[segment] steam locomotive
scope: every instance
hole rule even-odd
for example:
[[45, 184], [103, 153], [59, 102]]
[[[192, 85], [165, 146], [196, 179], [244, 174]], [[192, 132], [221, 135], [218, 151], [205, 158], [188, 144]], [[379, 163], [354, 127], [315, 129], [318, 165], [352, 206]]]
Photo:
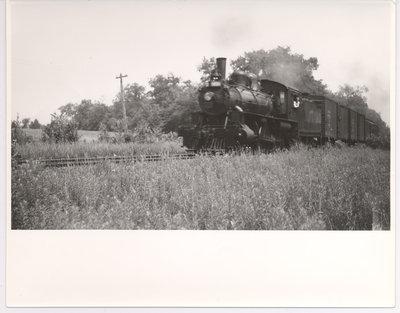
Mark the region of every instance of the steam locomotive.
[[364, 115], [339, 104], [324, 96], [308, 94], [274, 81], [263, 79], [259, 81], [256, 75], [240, 71], [235, 71], [226, 79], [226, 58], [216, 58], [216, 67], [212, 72], [209, 79], [199, 90], [199, 101], [200, 111], [192, 113], [192, 126], [180, 127], [178, 135], [183, 137], [183, 145], [189, 149], [198, 150], [228, 150], [237, 149], [244, 146], [254, 148], [269, 149], [273, 147], [287, 147], [293, 142], [299, 140], [307, 143], [311, 142], [321, 144], [330, 141], [342, 140], [347, 143], [363, 142], [380, 132], [377, 125], [366, 119]]

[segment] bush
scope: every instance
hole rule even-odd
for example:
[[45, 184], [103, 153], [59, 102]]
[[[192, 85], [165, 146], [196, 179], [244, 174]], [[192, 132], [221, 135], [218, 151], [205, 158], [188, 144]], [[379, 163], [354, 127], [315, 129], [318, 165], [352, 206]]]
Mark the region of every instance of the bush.
[[17, 146], [22, 146], [27, 144], [33, 142], [33, 138], [30, 136], [26, 135], [26, 133], [22, 130], [22, 126], [20, 122], [18, 116], [16, 121], [12, 121], [11, 137], [12, 139], [11, 150], [12, 162], [13, 166], [17, 164], [16, 160], [20, 158], [21, 158], [21, 156], [18, 151]]
[[52, 114], [52, 118], [51, 123], [43, 127], [42, 139], [44, 142], [59, 143], [69, 143], [78, 141], [79, 137], [78, 136], [78, 125], [74, 119], [67, 115], [63, 113], [59, 114], [61, 115]]
[[19, 126], [12, 128], [12, 130], [11, 135], [13, 144], [24, 144], [31, 143], [33, 140], [33, 138], [25, 133], [20, 126]]
[[107, 130], [107, 125], [106, 125], [103, 123], [101, 123], [99, 127], [99, 133], [98, 140], [99, 142], [108, 143], [114, 143], [116, 142], [116, 138], [112, 136], [111, 136]]
[[110, 136], [107, 130], [107, 125], [101, 124], [99, 129], [100, 133], [98, 139], [100, 142], [115, 143], [124, 143], [147, 144], [153, 144], [158, 143], [173, 142], [180, 143], [177, 134], [173, 132], [165, 133], [162, 131], [160, 127], [153, 127], [147, 122], [143, 121], [137, 124], [135, 128], [126, 132], [124, 132], [122, 125], [122, 120], [118, 120], [113, 130], [117, 136], [114, 137]]
[[390, 150], [390, 134], [388, 135], [380, 135], [378, 136], [372, 135], [371, 138], [366, 141], [366, 144], [371, 147], [375, 149], [379, 148], [380, 149], [386, 150]]

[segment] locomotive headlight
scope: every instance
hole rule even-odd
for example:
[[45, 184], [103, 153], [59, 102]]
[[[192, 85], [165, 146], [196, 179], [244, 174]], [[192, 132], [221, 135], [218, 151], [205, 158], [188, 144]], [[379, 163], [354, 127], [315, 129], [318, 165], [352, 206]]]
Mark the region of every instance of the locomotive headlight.
[[207, 101], [211, 101], [212, 97], [213, 99], [214, 93], [209, 91], [210, 92], [206, 92], [204, 95], [204, 100]]

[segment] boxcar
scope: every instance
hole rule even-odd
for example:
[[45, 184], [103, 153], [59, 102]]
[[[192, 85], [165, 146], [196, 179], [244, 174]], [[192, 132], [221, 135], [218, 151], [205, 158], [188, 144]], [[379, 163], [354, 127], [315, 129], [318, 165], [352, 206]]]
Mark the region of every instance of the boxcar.
[[337, 118], [338, 110], [338, 104], [330, 99], [326, 98], [325, 99], [325, 104], [323, 114], [323, 118], [322, 120], [325, 127], [324, 126], [325, 131], [324, 136], [329, 139], [336, 140], [337, 140], [338, 128], [338, 122]]
[[366, 120], [364, 115], [359, 113], [324, 96], [306, 94], [297, 90], [269, 80], [262, 80], [262, 91], [272, 94], [278, 99], [282, 98], [281, 94], [284, 93], [285, 105], [280, 107], [280, 117], [289, 119], [298, 123], [298, 137], [305, 142], [316, 142], [323, 143], [327, 141], [333, 141], [340, 140], [351, 144], [358, 141], [363, 142], [378, 132], [378, 127], [370, 121]]
[[304, 98], [300, 106], [291, 110], [290, 115], [290, 119], [294, 120], [298, 122], [298, 132], [300, 137], [307, 138], [315, 138], [313, 137], [322, 138], [322, 120], [323, 102], [321, 101], [314, 100], [310, 98]]
[[358, 138], [357, 133], [358, 135], [358, 128], [357, 121], [358, 123], [357, 113], [356, 111], [349, 109], [349, 140], [352, 142], [356, 142]]
[[358, 141], [363, 142], [365, 141], [365, 118], [363, 114], [358, 113], [358, 130], [357, 135]]
[[302, 100], [301, 105], [292, 111], [290, 118], [298, 122], [298, 127], [299, 137], [306, 141], [313, 139], [316, 139], [321, 142], [324, 142], [328, 140], [336, 140], [338, 132], [338, 122], [337, 118], [338, 110], [338, 104], [329, 98], [322, 96], [306, 95]]
[[379, 129], [377, 125], [373, 122], [371, 120], [365, 119], [365, 140], [369, 140], [373, 139], [374, 136], [378, 136], [379, 134]]
[[348, 143], [363, 142], [378, 132], [378, 127], [372, 122], [366, 119], [364, 115], [337, 103], [334, 101], [324, 96], [307, 95], [303, 95], [301, 103], [297, 108], [292, 105], [288, 106], [293, 108], [289, 117], [298, 122], [298, 127], [299, 137], [306, 142], [317, 139], [321, 143], [329, 141], [341, 140]]
[[347, 141], [349, 138], [349, 112], [348, 108], [343, 106], [339, 105], [338, 112], [338, 139], [339, 139], [343, 141]]

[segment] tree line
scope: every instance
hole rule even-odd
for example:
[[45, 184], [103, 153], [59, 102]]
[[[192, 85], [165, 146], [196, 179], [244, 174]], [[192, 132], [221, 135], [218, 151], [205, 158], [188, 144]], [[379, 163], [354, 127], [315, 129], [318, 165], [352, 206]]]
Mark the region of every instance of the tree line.
[[12, 121], [12, 123], [11, 127], [13, 128], [18, 127], [18, 126], [22, 128], [37, 129], [41, 129], [42, 126], [38, 120], [39, 119], [34, 119], [32, 122], [30, 118], [23, 118], [20, 122], [18, 117], [17, 120]]
[[[178, 129], [179, 125], [189, 122], [190, 118], [190, 113], [196, 110], [198, 84], [194, 84], [190, 81], [184, 81], [179, 77], [172, 74], [167, 76], [157, 75], [149, 81], [150, 90], [146, 91], [145, 87], [135, 83], [124, 86], [124, 94], [128, 128], [132, 131], [144, 123], [155, 129], [162, 129], [162, 131], [167, 133]], [[69, 103], [59, 108], [60, 114], [71, 116], [79, 126], [79, 129], [86, 130], [98, 130], [101, 128], [110, 131], [117, 131], [120, 127], [120, 122], [123, 116], [121, 97], [119, 92], [115, 98], [112, 105], [108, 106], [101, 102], [85, 99], [76, 104]]]
[[[149, 81], [149, 91], [143, 86], [136, 83], [125, 85], [124, 92], [128, 128], [132, 131], [145, 124], [152, 129], [158, 129], [165, 133], [177, 131], [178, 127], [190, 122], [190, 113], [198, 110], [197, 99], [197, 91], [200, 86], [209, 76], [215, 65], [215, 58], [204, 58], [197, 68], [202, 74], [201, 81], [196, 83], [181, 78], [173, 74], [165, 75], [157, 75]], [[314, 73], [319, 67], [318, 59], [314, 57], [306, 58], [301, 54], [293, 53], [289, 47], [279, 47], [269, 50], [260, 50], [247, 52], [231, 61], [231, 67], [235, 70], [247, 71], [257, 74], [260, 79], [268, 79], [278, 81], [286, 85], [311, 94], [324, 95], [364, 115], [378, 125], [385, 135], [389, 135], [389, 128], [381, 118], [380, 114], [368, 107], [367, 100], [365, 95], [368, 90], [367, 86], [351, 86], [346, 84], [339, 87], [338, 91], [332, 92], [324, 82], [315, 78]], [[72, 118], [80, 130], [97, 130], [116, 131], [121, 128], [122, 110], [121, 96], [118, 92], [112, 105], [108, 106], [102, 102], [85, 99], [78, 103], [69, 103], [59, 108], [59, 115]], [[40, 128], [40, 124], [36, 119], [32, 122], [28, 119], [22, 119], [23, 127]]]

